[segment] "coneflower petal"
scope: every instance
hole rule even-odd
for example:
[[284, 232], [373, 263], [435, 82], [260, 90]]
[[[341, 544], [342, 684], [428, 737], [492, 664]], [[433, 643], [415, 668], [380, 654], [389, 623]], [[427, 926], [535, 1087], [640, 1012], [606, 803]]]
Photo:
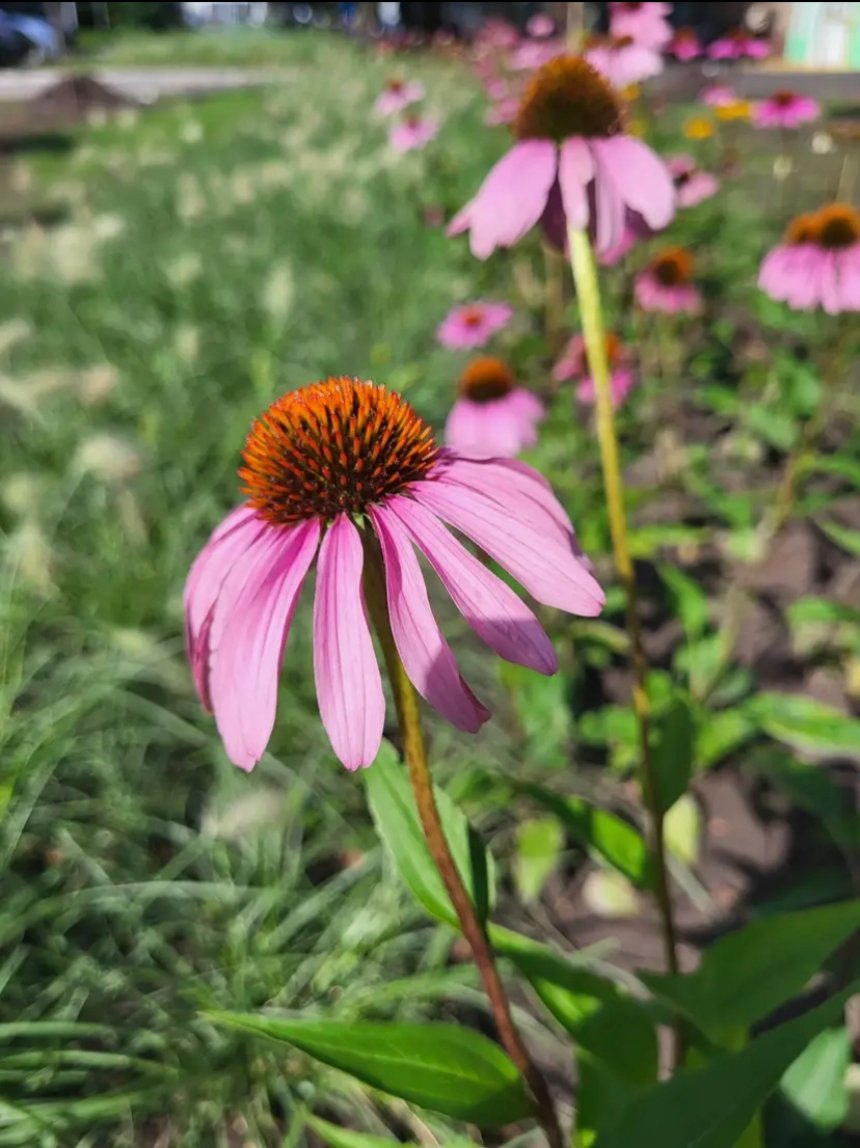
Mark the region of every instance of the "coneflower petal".
[[227, 577], [219, 594], [211, 631], [212, 657], [210, 684], [213, 712], [229, 758], [239, 767], [249, 771], [262, 757], [274, 726], [280, 670], [284, 646], [301, 587], [316, 552], [320, 533], [319, 522], [312, 520], [290, 529], [266, 527]]
[[379, 749], [384, 725], [385, 705], [380, 673], [368, 624], [361, 587], [364, 556], [359, 532], [348, 516], [340, 514], [327, 531], [320, 548], [313, 619], [315, 680], [320, 714], [334, 752], [348, 769], [353, 770], [371, 764]]
[[533, 597], [544, 604], [586, 617], [596, 616], [601, 611], [605, 598], [600, 586], [578, 558], [555, 537], [508, 512], [496, 502], [473, 491], [427, 481], [414, 485], [414, 498], [470, 538], [513, 575]]
[[465, 620], [480, 638], [500, 656], [511, 662], [548, 674], [555, 673], [557, 663], [552, 644], [532, 611], [507, 585], [468, 551], [445, 527], [436, 515], [413, 499], [398, 496], [390, 500], [388, 507], [430, 563]]
[[388, 607], [393, 636], [406, 673], [422, 697], [456, 727], [474, 734], [490, 716], [489, 710], [477, 699], [460, 674], [452, 652], [433, 615], [420, 565], [407, 535], [396, 516], [384, 507], [373, 507], [370, 514], [381, 548], [385, 572]]

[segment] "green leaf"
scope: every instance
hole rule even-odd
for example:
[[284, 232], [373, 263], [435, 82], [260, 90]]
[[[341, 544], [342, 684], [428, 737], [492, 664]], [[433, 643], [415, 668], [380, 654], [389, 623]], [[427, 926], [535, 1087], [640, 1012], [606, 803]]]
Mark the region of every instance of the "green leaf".
[[822, 597], [808, 596], [799, 599], [788, 606], [787, 611], [789, 623], [792, 628], [805, 624], [833, 624], [848, 623], [860, 624], [860, 610]]
[[391, 1148], [391, 1144], [401, 1144], [394, 1138], [386, 1138], [358, 1132], [332, 1124], [318, 1117], [309, 1115], [304, 1119], [307, 1126], [311, 1128], [332, 1148]]
[[513, 860], [513, 878], [520, 898], [525, 904], [529, 904], [540, 896], [546, 881], [557, 866], [564, 844], [563, 832], [557, 817], [543, 817], [519, 823], [516, 833], [516, 850]]
[[747, 425], [769, 444], [783, 451], [789, 450], [796, 440], [798, 431], [796, 422], [791, 416], [784, 412], [776, 410], [771, 406], [755, 405], [749, 407], [746, 412], [746, 419]]
[[[741, 408], [737, 387], [729, 387], [717, 384], [705, 384], [696, 388], [697, 399], [705, 402], [717, 413], [730, 416], [735, 416]], [[707, 370], [711, 371], [712, 367], [709, 361]]]
[[530, 1116], [532, 1110], [517, 1069], [497, 1045], [476, 1033], [456, 1025], [431, 1023], [413, 1024], [358, 1022], [234, 1012], [211, 1012], [206, 1015], [218, 1023], [256, 1035], [291, 1044], [319, 1061], [349, 1074], [365, 1084], [415, 1104], [479, 1126], [496, 1127]]
[[573, 838], [627, 878], [640, 889], [653, 886], [653, 870], [644, 839], [637, 829], [613, 813], [592, 806], [583, 798], [562, 796], [534, 783], [518, 782], [513, 785], [517, 792], [527, 795], [555, 815]]
[[614, 1071], [612, 1066], [579, 1047], [576, 1053], [576, 1063], [578, 1084], [576, 1118], [576, 1148], [590, 1148], [596, 1141], [600, 1128], [610, 1126], [617, 1121], [628, 1108], [636, 1095], [641, 1091]]
[[659, 804], [662, 811], [666, 812], [686, 790], [693, 772], [694, 725], [688, 697], [678, 693], [668, 709], [654, 718], [653, 731], [652, 760], [656, 776]]
[[[433, 916], [457, 928], [459, 923], [441, 879], [430, 855], [419, 820], [412, 791], [405, 768], [390, 745], [384, 742], [373, 765], [363, 772], [372, 816], [378, 833], [393, 858], [401, 876], [419, 903]], [[455, 862], [482, 920], [486, 919], [494, 901], [495, 888], [492, 861], [465, 816], [439, 787], [433, 787], [445, 834]]]
[[694, 545], [701, 542], [707, 533], [702, 528], [668, 523], [660, 523], [641, 526], [629, 531], [629, 544], [632, 555], [638, 558], [651, 558], [661, 547], [674, 547], [686, 545]]
[[839, 786], [830, 772], [817, 767], [796, 761], [781, 750], [767, 754], [754, 756], [750, 762], [751, 766], [766, 775], [774, 785], [784, 789], [795, 803], [819, 818], [833, 838], [842, 848], [852, 851], [860, 847], [860, 827], [853, 806], [844, 789]]
[[669, 852], [687, 865], [692, 866], [698, 861], [700, 844], [702, 833], [702, 816], [697, 801], [689, 794], [682, 794], [666, 813], [664, 821], [664, 836], [666, 848]]
[[[621, 1074], [637, 1082], [649, 1082], [657, 1077], [657, 1046], [653, 1022], [649, 1013], [640, 1002], [629, 996], [614, 982], [578, 965], [546, 945], [508, 930], [494, 928], [491, 935], [494, 951], [511, 961], [555, 1019], [585, 1047], [595, 1054], [613, 1063]], [[618, 1042], [616, 1030], [602, 1022], [610, 1010], [614, 1018], [624, 1018], [625, 1042]]]
[[689, 678], [690, 690], [694, 697], [701, 698], [711, 691], [725, 668], [726, 658], [725, 643], [721, 633], [710, 633], [695, 641], [679, 647], [674, 660], [677, 669], [686, 672]]
[[819, 521], [818, 525], [839, 547], [856, 557], [860, 557], [860, 531], [851, 529], [834, 522]]
[[826, 958], [860, 926], [860, 899], [779, 915], [757, 921], [720, 939], [707, 949], [697, 970], [685, 975], [642, 974], [642, 979], [658, 998], [673, 1004], [717, 1043], [722, 1043], [728, 1035], [747, 1028], [802, 991], [812, 976], [820, 970]]
[[781, 1089], [795, 1110], [799, 1112], [810, 1122], [819, 1128], [828, 1131], [833, 1130], [842, 1123], [848, 1111], [849, 1097], [846, 1085], [846, 1072], [852, 1059], [851, 1039], [845, 1026], [822, 1031], [782, 1076]]
[[801, 468], [802, 473], [819, 472], [834, 475], [844, 479], [860, 489], [860, 462], [847, 458], [842, 455], [817, 455], [805, 460]]
[[570, 683], [562, 672], [547, 678], [523, 667], [499, 660], [498, 665], [499, 676], [515, 703], [517, 721], [528, 739], [530, 753], [545, 764], [565, 765], [569, 759], [568, 747], [571, 731]]
[[756, 726], [744, 708], [735, 708], [708, 713], [699, 723], [696, 731], [695, 752], [695, 759], [699, 769], [705, 769], [715, 764], [756, 734]]
[[772, 693], [761, 693], [748, 704], [748, 711], [757, 721], [762, 729], [775, 739], [797, 750], [823, 756], [850, 756], [856, 759], [860, 758], [860, 721], [810, 697]]
[[667, 564], [660, 567], [660, 575], [669, 590], [674, 611], [680, 619], [688, 640], [695, 640], [701, 637], [708, 623], [709, 611], [707, 596], [698, 582], [682, 571], [679, 567]]
[[595, 867], [585, 875], [580, 888], [580, 895], [583, 903], [590, 912], [601, 918], [608, 920], [634, 917], [641, 913], [642, 907], [636, 890], [628, 879], [617, 871], [601, 867]]
[[600, 709], [582, 714], [577, 723], [577, 733], [580, 739], [587, 744], [604, 745], [608, 747], [612, 767], [622, 771], [632, 769], [638, 761], [639, 751], [635, 716], [630, 706], [607, 705]]
[[704, 1148], [734, 1148], [758, 1110], [778, 1084], [784, 1072], [818, 1034], [839, 1017], [846, 1001], [857, 989], [857, 985], [802, 1016], [768, 1032], [738, 1052], [721, 1056], [699, 1069], [680, 1071], [671, 1080], [633, 1098], [617, 1122], [599, 1136], [596, 1148]]

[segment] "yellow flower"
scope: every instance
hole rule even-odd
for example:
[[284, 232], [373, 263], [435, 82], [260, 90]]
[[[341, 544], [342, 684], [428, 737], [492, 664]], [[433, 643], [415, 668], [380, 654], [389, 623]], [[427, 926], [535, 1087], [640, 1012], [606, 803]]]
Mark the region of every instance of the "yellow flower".
[[712, 138], [715, 132], [715, 126], [710, 118], [703, 116], [699, 116], [688, 119], [683, 126], [683, 133], [686, 139], [697, 141]]
[[747, 120], [749, 119], [752, 111], [752, 105], [749, 101], [737, 100], [728, 104], [717, 106], [714, 110], [718, 119], [724, 122]]

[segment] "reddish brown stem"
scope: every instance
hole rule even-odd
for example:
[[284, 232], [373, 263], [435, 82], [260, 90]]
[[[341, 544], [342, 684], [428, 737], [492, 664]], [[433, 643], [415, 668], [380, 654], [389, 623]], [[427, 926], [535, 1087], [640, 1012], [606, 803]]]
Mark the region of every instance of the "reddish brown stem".
[[422, 828], [432, 858], [445, 886], [485, 988], [501, 1043], [530, 1088], [535, 1106], [535, 1116], [544, 1131], [550, 1148], [563, 1148], [564, 1141], [546, 1081], [530, 1056], [514, 1023], [509, 1002], [487, 934], [459, 872], [446, 838], [436, 802], [422, 729], [418, 698], [399, 657], [391, 631], [379, 558], [370, 542], [366, 547], [365, 594], [370, 614], [380, 639], [390, 678], [403, 742], [403, 750]]

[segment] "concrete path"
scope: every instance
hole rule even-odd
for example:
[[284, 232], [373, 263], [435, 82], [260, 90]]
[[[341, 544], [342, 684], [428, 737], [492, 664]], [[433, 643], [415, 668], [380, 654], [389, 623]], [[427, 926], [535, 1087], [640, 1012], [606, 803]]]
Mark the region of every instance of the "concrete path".
[[[88, 73], [104, 84], [140, 101], [148, 103], [165, 96], [193, 95], [265, 84], [277, 79], [278, 71], [261, 69], [213, 68], [97, 68]], [[23, 69], [0, 71], [0, 102], [23, 102], [37, 95], [50, 86], [69, 75], [65, 69], [46, 68], [29, 70]]]
[[794, 68], [783, 61], [776, 60], [757, 65], [722, 68], [697, 63], [667, 68], [662, 74], [649, 82], [649, 89], [671, 100], [695, 100], [703, 85], [715, 83], [727, 83], [742, 97], [750, 99], [764, 98], [780, 88], [788, 89], [812, 96], [822, 101], [860, 102], [860, 79], [856, 72], [819, 70]]

